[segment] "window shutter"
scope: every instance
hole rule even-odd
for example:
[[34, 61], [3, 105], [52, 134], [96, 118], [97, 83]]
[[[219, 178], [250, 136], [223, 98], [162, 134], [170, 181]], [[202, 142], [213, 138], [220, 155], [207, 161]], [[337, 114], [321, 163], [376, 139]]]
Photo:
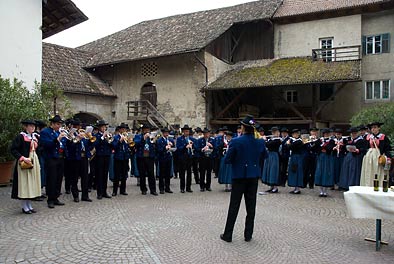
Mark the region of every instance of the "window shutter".
[[362, 36], [362, 55], [366, 55], [366, 36]]
[[390, 34], [388, 33], [384, 34], [382, 34], [382, 53], [390, 53]]

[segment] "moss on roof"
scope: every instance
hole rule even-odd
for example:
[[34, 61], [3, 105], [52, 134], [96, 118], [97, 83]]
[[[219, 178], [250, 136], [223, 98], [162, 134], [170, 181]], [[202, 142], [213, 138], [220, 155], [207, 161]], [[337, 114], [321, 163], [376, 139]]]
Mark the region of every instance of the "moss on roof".
[[295, 58], [279, 59], [266, 66], [245, 68], [227, 71], [215, 81], [208, 86], [208, 90], [221, 89], [231, 89], [242, 88], [263, 87], [288, 85], [307, 84], [344, 81], [356, 81], [360, 80], [361, 63], [357, 60], [351, 61], [332, 62], [314, 61], [310, 58]]

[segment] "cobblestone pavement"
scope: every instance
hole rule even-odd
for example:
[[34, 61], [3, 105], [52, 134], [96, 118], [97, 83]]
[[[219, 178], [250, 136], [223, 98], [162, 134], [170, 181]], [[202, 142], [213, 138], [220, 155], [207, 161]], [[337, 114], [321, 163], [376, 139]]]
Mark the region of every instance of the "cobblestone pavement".
[[[225, 193], [222, 186], [215, 183], [212, 192], [201, 193], [197, 185], [193, 185], [194, 193], [179, 193], [179, 179], [172, 180], [173, 194], [141, 196], [134, 177], [128, 180], [128, 196], [118, 196], [111, 199], [96, 200], [94, 191], [91, 193], [92, 203], [83, 202], [73, 203], [71, 195], [64, 195], [60, 198], [66, 202], [65, 206], [52, 209], [46, 208], [46, 202], [34, 202], [34, 206], [38, 213], [31, 215], [22, 215], [18, 200], [10, 200], [10, 187], [0, 188], [0, 263], [240, 263], [244, 262], [255, 263], [394, 263], [394, 222], [383, 221], [383, 240], [390, 242], [379, 252], [375, 252], [375, 244], [364, 241], [365, 237], [375, 237], [375, 220], [348, 219], [342, 192], [332, 190], [329, 198], [318, 198], [318, 190], [303, 190], [301, 196], [288, 194], [289, 188], [281, 188], [280, 193], [258, 196], [254, 238], [250, 243], [243, 241], [243, 230], [245, 210], [242, 204], [232, 243], [227, 243], [218, 239], [224, 228], [230, 193]], [[260, 185], [260, 190], [264, 190], [266, 186]]]

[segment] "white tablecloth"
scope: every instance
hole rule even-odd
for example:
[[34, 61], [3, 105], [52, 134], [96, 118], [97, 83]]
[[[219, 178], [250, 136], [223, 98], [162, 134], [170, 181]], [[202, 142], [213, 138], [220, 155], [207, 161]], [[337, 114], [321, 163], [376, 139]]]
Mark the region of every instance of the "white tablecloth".
[[350, 217], [355, 218], [382, 219], [390, 220], [394, 220], [394, 192], [390, 190], [390, 188], [388, 192], [383, 192], [381, 187], [379, 192], [374, 192], [373, 187], [357, 186], [349, 187], [349, 191], [345, 192], [344, 195], [346, 205]]

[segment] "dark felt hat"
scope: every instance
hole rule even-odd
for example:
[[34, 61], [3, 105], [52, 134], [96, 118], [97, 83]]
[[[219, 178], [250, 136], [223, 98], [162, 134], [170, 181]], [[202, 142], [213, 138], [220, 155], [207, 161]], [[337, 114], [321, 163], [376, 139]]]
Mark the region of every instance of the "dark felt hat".
[[343, 130], [341, 128], [337, 128], [333, 131], [336, 133], [343, 133]]
[[373, 122], [367, 125], [369, 129], [370, 128], [373, 126], [378, 126], [379, 127], [385, 123], [379, 122]]
[[351, 133], [358, 132], [360, 130], [359, 127], [350, 127], [347, 132]]
[[247, 115], [244, 119], [240, 121], [241, 124], [245, 126], [254, 127], [256, 124], [255, 120], [254, 122], [254, 117], [251, 115]]
[[366, 125], [360, 125], [358, 128], [361, 130], [368, 130], [368, 126]]
[[56, 115], [49, 119], [50, 122], [57, 123], [62, 123], [64, 122], [59, 115]]
[[231, 131], [225, 131], [225, 134], [229, 136], [233, 137], [234, 133]]
[[71, 123], [73, 125], [81, 125], [81, 120], [77, 118], [75, 119], [73, 119]]
[[141, 127], [141, 129], [151, 129], [151, 128], [150, 124], [142, 124]]
[[202, 132], [202, 129], [199, 127], [198, 126], [195, 130], [196, 133], [198, 133]]
[[108, 124], [105, 120], [98, 120], [96, 123], [96, 125], [97, 127], [105, 125], [109, 125]]
[[119, 126], [119, 128], [122, 128], [129, 129], [129, 125], [126, 123], [122, 122]]
[[165, 127], [162, 129], [161, 130], [162, 133], [169, 132], [171, 131], [167, 128]]
[[330, 133], [332, 131], [328, 128], [323, 128], [321, 131], [322, 134]]
[[279, 128], [275, 126], [271, 128], [270, 131], [271, 132], [279, 131]]
[[282, 132], [289, 132], [289, 129], [285, 127], [283, 127], [279, 130]]
[[319, 129], [315, 127], [313, 127], [308, 130], [310, 131], [319, 131]]
[[30, 125], [28, 124], [33, 125], [37, 125], [35, 120], [29, 119], [24, 119], [26, 120], [22, 120], [21, 123], [21, 124], [26, 125]]
[[202, 132], [205, 133], [210, 133], [210, 130], [208, 128], [204, 128]]
[[190, 128], [186, 123], [181, 129], [182, 131], [185, 130], [191, 130], [191, 126]]
[[47, 125], [47, 123], [42, 120], [35, 120], [37, 126], [41, 128], [48, 126]]
[[296, 133], [300, 132], [300, 129], [296, 128], [294, 129], [292, 129], [291, 133]]

